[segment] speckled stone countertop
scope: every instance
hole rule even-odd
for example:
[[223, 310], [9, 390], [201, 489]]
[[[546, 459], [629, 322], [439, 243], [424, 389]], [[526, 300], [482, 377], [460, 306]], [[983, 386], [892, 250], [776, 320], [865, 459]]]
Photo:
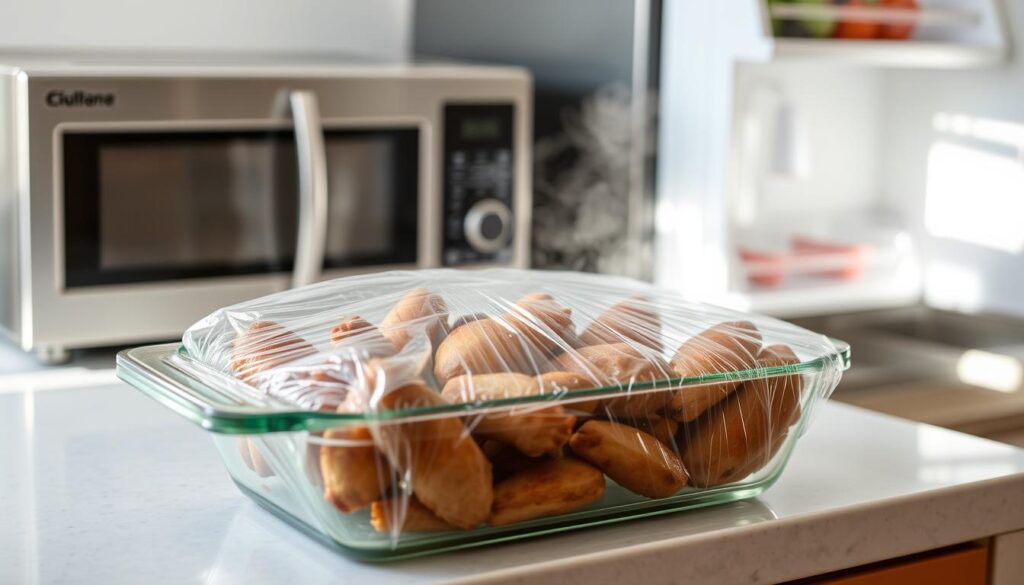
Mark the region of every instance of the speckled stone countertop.
[[33, 384], [29, 375], [0, 388], [0, 583], [196, 583], [257, 585], [261, 583], [391, 583], [453, 581], [499, 583], [713, 583], [767, 583], [813, 575], [1024, 528], [1024, 451], [989, 441], [831, 403], [820, 409], [779, 482], [762, 496], [744, 502], [474, 550], [387, 564], [355, 563], [304, 536], [246, 499], [233, 485], [206, 433], [125, 385], [92, 372], [87, 386], [61, 389], [59, 384]]

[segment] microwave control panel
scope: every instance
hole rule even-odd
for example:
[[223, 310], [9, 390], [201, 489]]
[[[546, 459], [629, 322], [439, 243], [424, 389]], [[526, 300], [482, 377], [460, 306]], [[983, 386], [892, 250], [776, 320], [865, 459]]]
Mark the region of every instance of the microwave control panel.
[[442, 263], [446, 266], [486, 262], [509, 263], [513, 256], [514, 178], [513, 129], [514, 105], [494, 104], [448, 104], [444, 109], [444, 228]]

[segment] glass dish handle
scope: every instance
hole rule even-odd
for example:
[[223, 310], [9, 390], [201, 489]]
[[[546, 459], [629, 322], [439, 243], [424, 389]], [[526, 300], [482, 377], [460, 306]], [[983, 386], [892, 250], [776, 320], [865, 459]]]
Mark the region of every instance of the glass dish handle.
[[228, 376], [179, 352], [175, 343], [124, 350], [117, 355], [118, 376], [182, 416], [209, 430], [230, 433], [263, 432], [270, 430], [289, 430], [304, 417], [296, 415], [295, 420], [275, 421], [270, 415], [279, 413], [283, 405], [277, 404], [271, 397], [254, 394], [253, 388], [241, 381]]

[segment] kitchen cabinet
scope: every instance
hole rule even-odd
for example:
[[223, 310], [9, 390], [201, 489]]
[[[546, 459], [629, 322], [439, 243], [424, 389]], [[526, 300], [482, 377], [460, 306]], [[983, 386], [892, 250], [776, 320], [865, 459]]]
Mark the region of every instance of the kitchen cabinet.
[[890, 561], [867, 567], [853, 569], [830, 575], [792, 582], [791, 585], [932, 585], [945, 583], [961, 585], [986, 585], [988, 577], [988, 547], [983, 544], [971, 544]]

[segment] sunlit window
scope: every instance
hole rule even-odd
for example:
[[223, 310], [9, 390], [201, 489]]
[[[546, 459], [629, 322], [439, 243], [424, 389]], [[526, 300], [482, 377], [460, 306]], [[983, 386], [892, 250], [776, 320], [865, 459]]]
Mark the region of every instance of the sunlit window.
[[1024, 250], [1024, 167], [1019, 159], [983, 149], [949, 142], [938, 142], [931, 147], [928, 157], [928, 169], [925, 214], [925, 227], [932, 236], [952, 239], [1010, 253], [1018, 253]]

